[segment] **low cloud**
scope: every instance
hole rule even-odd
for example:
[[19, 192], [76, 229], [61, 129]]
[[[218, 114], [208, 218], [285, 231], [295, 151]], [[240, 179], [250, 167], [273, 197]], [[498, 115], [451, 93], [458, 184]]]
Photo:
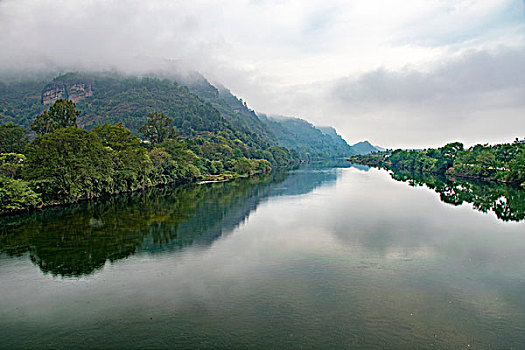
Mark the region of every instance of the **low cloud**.
[[182, 66], [191, 64], [192, 68], [204, 67], [216, 57], [220, 55], [220, 35], [209, 30], [213, 23], [202, 23], [199, 17], [200, 6], [186, 6], [177, 1], [157, 1], [153, 2], [133, 0], [125, 1], [57, 1], [5, 0], [0, 3], [0, 46], [2, 53], [0, 60], [0, 69], [11, 71], [58, 69], [80, 69], [103, 70], [112, 69], [128, 72], [136, 72], [172, 66]]
[[224, 84], [250, 104], [253, 109], [272, 114], [299, 116], [319, 125], [333, 125], [351, 142], [368, 139], [380, 145], [414, 147], [443, 143], [452, 138], [468, 142], [490, 142], [525, 136], [523, 64], [525, 38], [523, 17], [524, 3], [518, 0], [463, 0], [427, 1], [409, 0], [399, 3], [386, 0], [355, 1], [295, 0], [286, 1], [268, 0], [195, 1], [171, 0], [92, 0], [86, 1], [44, 0], [0, 0], [0, 74], [5, 76], [74, 70], [113, 70], [129, 73], [199, 71], [211, 80]]
[[[491, 54], [486, 51], [468, 52], [448, 62], [442, 63], [425, 72], [407, 69], [403, 71], [391, 72], [381, 69], [363, 74], [357, 79], [342, 79], [336, 83], [332, 91], [336, 100], [343, 104], [366, 103], [405, 103], [416, 104], [421, 103], [439, 105], [455, 102], [463, 103], [467, 100], [474, 100], [484, 108], [493, 103], [499, 104], [493, 100], [479, 99], [480, 95], [502, 91], [510, 91], [523, 92], [525, 85], [525, 75], [523, 71], [523, 64], [525, 57], [523, 50], [507, 50]], [[522, 107], [525, 103], [524, 99], [515, 99], [515, 104]]]
[[460, 140], [468, 144], [511, 141], [516, 137], [525, 138], [525, 74], [522, 67], [525, 60], [525, 50], [517, 48], [500, 48], [496, 50], [470, 50], [443, 61], [421, 68], [412, 66], [396, 71], [381, 68], [351, 77], [289, 87], [281, 91], [279, 98], [273, 99], [271, 108], [300, 116], [307, 115], [314, 123], [335, 125], [345, 138], [352, 143], [367, 138], [375, 143], [390, 147], [419, 147], [438, 146], [450, 141]]
[[509, 141], [515, 137], [525, 137], [525, 74], [523, 70], [525, 59], [525, 52], [519, 48], [494, 52], [480, 51], [469, 52], [437, 65], [424, 72], [408, 69], [397, 72], [391, 72], [381, 69], [366, 73], [355, 79], [341, 79], [328, 89], [327, 100], [332, 100], [330, 111], [341, 118], [370, 128], [370, 133], [400, 146], [407, 143], [420, 147], [433, 143], [449, 141], [453, 139], [462, 140], [468, 143]]

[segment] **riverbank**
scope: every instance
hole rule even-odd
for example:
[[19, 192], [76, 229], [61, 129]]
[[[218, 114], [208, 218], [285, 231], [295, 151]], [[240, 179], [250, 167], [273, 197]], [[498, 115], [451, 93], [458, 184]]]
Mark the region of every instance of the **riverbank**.
[[[50, 200], [46, 202], [41, 200], [42, 195], [37, 193], [36, 194], [39, 201], [38, 204], [22, 206], [25, 202], [19, 200], [17, 204], [18, 208], [11, 209], [2, 207], [0, 209], [0, 217], [20, 214], [36, 210], [42, 210], [47, 208], [71, 205], [99, 198], [115, 196], [127, 193], [138, 192], [153, 188], [158, 188], [171, 185], [202, 184], [220, 182], [232, 181], [236, 179], [259, 175], [270, 171], [258, 171], [247, 174], [230, 173], [216, 174], [217, 175], [207, 174], [201, 175], [197, 177], [183, 181], [171, 181], [163, 183], [148, 184], [132, 189], [110, 193], [104, 193], [91, 197], [81, 197], [74, 200], [61, 201], [59, 200]], [[25, 186], [25, 181], [9, 179], [11, 183], [14, 182], [18, 184], [15, 187]], [[7, 186], [0, 186], [0, 201], [1, 203], [3, 193], [7, 191], [3, 188]], [[34, 201], [25, 201], [28, 203], [34, 203]]]
[[400, 150], [379, 152], [348, 158], [350, 162], [397, 171], [412, 171], [427, 174], [478, 180], [489, 182], [496, 182], [515, 185], [525, 190], [525, 144], [518, 140], [513, 143], [492, 145], [477, 145], [465, 150], [462, 143], [457, 142], [448, 144], [440, 148], [416, 151], [412, 150]]

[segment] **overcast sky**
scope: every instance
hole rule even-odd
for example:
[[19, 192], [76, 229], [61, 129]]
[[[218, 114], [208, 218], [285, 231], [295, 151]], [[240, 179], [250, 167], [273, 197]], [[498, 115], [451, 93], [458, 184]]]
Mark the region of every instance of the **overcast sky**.
[[140, 72], [164, 64], [166, 60], [203, 73], [210, 81], [222, 83], [247, 102], [251, 108], [264, 113], [301, 117], [318, 125], [332, 125], [351, 143], [367, 139], [384, 147], [418, 147], [437, 146], [457, 139], [467, 144], [506, 141], [525, 137], [525, 9], [524, 0], [475, 0], [453, 1], [443, 0], [277, 1], [254, 0], [250, 1], [86, 0], [0, 0], [0, 71], [60, 69], [118, 69], [128, 72]]

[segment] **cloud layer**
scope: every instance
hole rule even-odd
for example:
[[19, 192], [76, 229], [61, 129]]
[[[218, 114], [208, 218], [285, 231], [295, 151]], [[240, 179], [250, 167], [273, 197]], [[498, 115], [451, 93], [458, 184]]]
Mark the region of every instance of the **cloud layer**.
[[278, 114], [298, 115], [315, 123], [333, 125], [351, 142], [367, 138], [386, 146], [417, 147], [442, 143], [452, 138], [472, 142], [489, 142], [525, 136], [523, 99], [525, 94], [523, 62], [525, 49], [524, 3], [518, 0], [442, 0], [393, 2], [385, 0], [354, 1], [246, 0], [217, 1], [121, 0], [52, 1], [48, 0], [0, 0], [0, 72], [84, 69], [114, 69], [133, 73], [178, 68], [198, 70], [211, 79], [229, 87], [257, 110]]

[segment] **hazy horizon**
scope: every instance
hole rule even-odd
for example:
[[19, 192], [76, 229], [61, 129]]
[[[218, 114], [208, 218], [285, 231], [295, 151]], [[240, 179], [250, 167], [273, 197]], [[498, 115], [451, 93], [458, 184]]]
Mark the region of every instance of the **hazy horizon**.
[[201, 1], [193, 3], [178, 1], [108, 1], [97, 0], [82, 2], [19, 0], [0, 0], [0, 72], [14, 76], [26, 73], [79, 70], [111, 70], [126, 73], [168, 72], [176, 67], [179, 72], [198, 71], [213, 83], [223, 84], [259, 113], [303, 118], [318, 126], [333, 126], [351, 144], [364, 140], [388, 148], [423, 148], [439, 146], [452, 141], [460, 141], [466, 144], [506, 142], [525, 137], [525, 9], [523, 1], [409, 1], [397, 4], [386, 1]]

